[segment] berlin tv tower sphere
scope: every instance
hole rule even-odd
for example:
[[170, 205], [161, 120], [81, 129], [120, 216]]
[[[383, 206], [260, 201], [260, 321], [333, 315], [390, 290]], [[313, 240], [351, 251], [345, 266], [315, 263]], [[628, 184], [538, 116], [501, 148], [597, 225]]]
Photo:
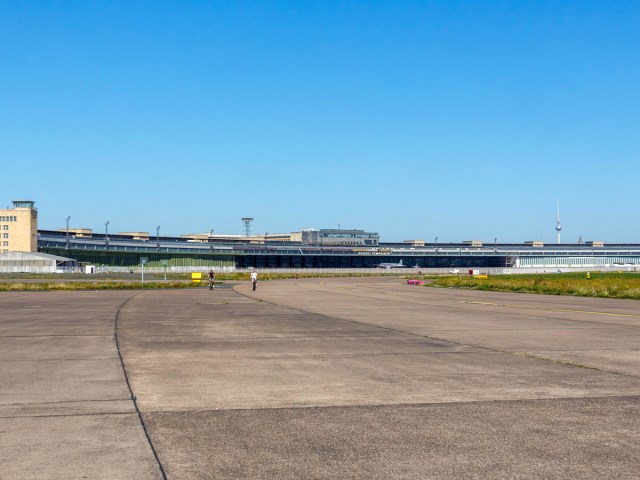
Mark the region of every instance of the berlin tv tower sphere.
[[557, 232], [560, 232], [562, 229], [562, 227], [559, 221], [558, 222], [555, 228]]

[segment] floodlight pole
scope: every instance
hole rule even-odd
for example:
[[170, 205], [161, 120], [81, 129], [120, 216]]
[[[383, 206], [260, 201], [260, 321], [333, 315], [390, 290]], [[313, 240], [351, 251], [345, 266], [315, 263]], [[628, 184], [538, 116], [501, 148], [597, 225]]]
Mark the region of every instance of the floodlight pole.
[[108, 226], [110, 222], [106, 220], [105, 225], [105, 249], [108, 250], [109, 246], [108, 227]]
[[208, 239], [210, 247], [210, 252], [211, 254], [213, 250], [212, 239], [213, 233], [213, 229], [211, 229], [209, 233], [209, 237]]
[[142, 267], [141, 272], [141, 283], [144, 284], [144, 266], [146, 262], [150, 259], [147, 257], [142, 257], [141, 256], [140, 261]]
[[66, 219], [66, 248], [68, 251], [70, 247], [69, 230], [69, 222], [71, 218], [69, 215]]
[[158, 226], [156, 227], [157, 233], [157, 251], [161, 250], [160, 249], [160, 247], [159, 234], [160, 226]]

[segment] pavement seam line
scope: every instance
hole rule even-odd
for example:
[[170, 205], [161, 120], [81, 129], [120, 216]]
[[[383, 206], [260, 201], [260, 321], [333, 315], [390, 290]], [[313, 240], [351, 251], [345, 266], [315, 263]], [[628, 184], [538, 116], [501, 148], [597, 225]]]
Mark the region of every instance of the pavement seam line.
[[506, 354], [528, 359], [542, 361], [577, 368], [583, 368], [600, 372], [633, 378], [640, 379], [640, 375], [636, 375], [622, 372], [603, 369], [596, 367], [573, 363], [565, 361], [536, 356], [532, 354], [518, 352], [493, 348], [481, 345], [477, 345], [450, 340], [391, 328], [354, 320], [346, 319], [326, 314], [322, 314], [308, 311], [297, 308], [279, 304], [272, 301], [261, 299], [257, 299], [239, 291], [234, 286], [234, 291], [239, 294], [251, 299], [284, 308], [288, 308], [295, 311], [317, 315], [327, 318], [353, 323], [360, 325], [364, 325], [389, 331], [427, 339], [440, 341], [455, 345], [472, 347], [492, 352]]
[[[189, 359], [200, 359], [205, 358], [214, 360], [222, 358], [227, 359], [251, 359], [274, 360], [292, 358], [308, 358], [329, 357], [334, 358], [345, 357], [343, 358], [360, 357], [391, 356], [401, 356], [412, 355], [416, 356], [437, 355], [469, 355], [471, 354], [494, 355], [498, 352], [480, 352], [471, 350], [469, 351], [452, 351], [412, 352], [400, 352], [378, 353], [339, 353], [317, 354], [283, 354], [279, 355], [273, 354], [247, 355], [180, 355], [180, 358]], [[140, 360], [145, 360], [145, 357], [139, 357], [133, 356], [129, 358]], [[169, 355], [164, 358], [174, 358]]]
[[148, 414], [153, 415], [170, 414], [213, 413], [259, 411], [309, 410], [332, 409], [382, 408], [413, 407], [433, 407], [458, 405], [462, 406], [469, 405], [507, 403], [511, 404], [516, 403], [544, 402], [573, 401], [585, 401], [618, 399], [623, 400], [627, 399], [634, 400], [640, 400], [640, 395], [636, 394], [630, 394], [628, 395], [608, 395], [584, 397], [559, 397], [555, 398], [545, 397], [513, 399], [490, 399], [484, 400], [462, 401], [426, 402], [412, 403], [391, 403], [328, 405], [307, 405], [280, 407], [225, 408], [196, 409], [182, 410], [157, 410], [149, 411]]
[[[487, 302], [480, 302], [464, 300], [449, 299], [448, 302], [456, 302], [466, 304], [477, 304], [489, 306], [518, 308], [551, 312], [576, 313], [583, 313], [596, 315], [640, 318], [638, 315], [614, 313], [612, 312], [600, 312], [565, 309], [560, 309], [548, 307], [544, 308], [526, 305], [514, 305], [501, 303]], [[584, 320], [580, 320], [581, 322], [607, 326], [614, 325], [633, 328], [640, 328], [639, 326], [620, 323], [603, 323], [595, 321]], [[300, 288], [316, 292], [329, 293], [333, 292], [325, 288], [313, 288], [308, 286], [296, 285]], [[369, 299], [376, 297], [355, 293], [345, 293], [342, 290], [341, 295]], [[432, 303], [427, 298], [427, 302], [413, 301], [409, 302], [415, 305], [446, 307]], [[384, 292], [388, 295], [402, 298], [411, 296], [393, 292]], [[369, 287], [365, 287], [367, 292], [377, 292]], [[525, 313], [515, 313], [519, 316], [529, 316]], [[500, 292], [503, 293], [521, 293], [519, 292]], [[609, 299], [612, 300], [628, 300], [626, 299]], [[540, 295], [538, 294], [523, 294], [526, 295]], [[583, 298], [595, 298], [593, 297], [580, 297]], [[354, 288], [349, 290], [355, 290]]]
[[50, 358], [30, 359], [26, 359], [14, 358], [4, 361], [13, 362], [61, 362], [90, 361], [97, 361], [114, 360], [118, 357], [89, 357], [85, 358], [79, 357], [77, 358]]
[[565, 365], [574, 367], [581, 368], [623, 376], [630, 378], [635, 378], [640, 379], [640, 375], [636, 375], [629, 373], [622, 372], [614, 370], [604, 370], [600, 368], [583, 364], [575, 363], [564, 360], [554, 359], [537, 354], [533, 353], [511, 352], [505, 352], [528, 358], [541, 360], [561, 365]]
[[0, 335], [0, 338], [30, 338], [53, 337], [111, 337], [111, 335], [103, 334], [97, 335], [76, 335], [68, 334], [70, 335], [58, 334], [44, 334], [42, 335]]
[[[629, 314], [608, 312], [604, 312], [572, 309], [550, 308], [546, 308], [524, 305], [518, 305], [501, 303], [460, 300], [459, 303], [490, 306], [514, 308], [553, 312], [576, 313], [581, 313], [593, 315], [614, 316], [621, 317], [640, 318], [640, 315]], [[628, 326], [624, 324], [615, 324], [618, 325]]]
[[125, 379], [127, 387], [130, 393], [130, 397], [148, 443], [150, 447], [158, 466], [163, 479], [164, 480], [168, 480], [166, 473], [151, 439], [151, 438], [141, 412], [137, 403], [137, 399], [133, 392], [128, 375], [123, 357], [121, 351], [118, 335], [119, 318], [122, 310], [127, 303], [131, 300], [142, 294], [144, 292], [139, 292], [126, 299], [123, 303], [118, 306], [114, 320], [114, 337], [117, 351], [121, 366]]
[[136, 412], [102, 412], [98, 413], [86, 413], [64, 414], [35, 415], [27, 415], [5, 416], [0, 416], [0, 419], [32, 418], [48, 418], [71, 417], [101, 416], [134, 416]]
[[0, 407], [13, 406], [23, 406], [46, 405], [52, 405], [72, 403], [78, 403], [101, 402], [112, 402], [129, 401], [130, 398], [119, 398], [115, 399], [98, 399], [76, 400], [67, 400], [47, 402], [34, 402], [12, 403], [6, 403], [0, 404]]
[[[443, 287], [435, 286], [429, 288], [442, 289], [481, 292], [503, 294], [515, 294], [525, 296], [533, 296], [553, 298], [555, 297], [572, 298], [584, 298], [598, 300], [613, 300], [634, 301], [634, 299], [622, 298], [580, 296], [547, 294], [543, 294], [528, 292], [517, 292], [504, 290], [479, 290], [471, 288]], [[550, 307], [541, 307], [525, 305], [513, 305], [491, 302], [484, 302], [468, 301], [451, 298], [449, 301], [455, 301], [465, 303], [477, 303], [487, 305], [529, 308], [554, 311], [558, 311], [558, 309]], [[384, 292], [388, 295], [403, 298], [416, 299], [413, 296], [400, 291]], [[331, 291], [331, 287], [321, 284], [322, 288], [313, 288], [308, 285], [300, 287], [310, 290], [325, 292]], [[626, 314], [618, 314], [610, 312], [598, 312], [584, 311], [587, 313], [592, 313], [619, 316], [631, 316], [636, 318], [640, 318], [638, 315]], [[360, 290], [374, 294], [378, 291], [370, 286], [359, 284]], [[372, 298], [357, 292], [357, 288], [351, 286], [348, 290], [355, 292], [350, 296], [357, 296], [367, 298]], [[553, 302], [548, 302], [537, 300], [537, 302], [546, 305], [553, 305]], [[564, 310], [560, 309], [559, 311], [576, 311], [578, 310], [568, 309]], [[426, 287], [432, 282], [428, 281], [425, 285]], [[411, 302], [417, 304], [424, 304], [420, 302]], [[429, 303], [426, 305], [435, 305]]]

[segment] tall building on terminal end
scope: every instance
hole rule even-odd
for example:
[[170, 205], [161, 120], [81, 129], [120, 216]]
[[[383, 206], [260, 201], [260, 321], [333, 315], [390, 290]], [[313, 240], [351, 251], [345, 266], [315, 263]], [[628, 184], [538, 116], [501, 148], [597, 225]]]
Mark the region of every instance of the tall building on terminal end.
[[25, 200], [17, 200], [13, 202], [13, 208], [0, 209], [0, 253], [17, 252], [37, 252], [37, 210], [34, 206], [34, 202]]

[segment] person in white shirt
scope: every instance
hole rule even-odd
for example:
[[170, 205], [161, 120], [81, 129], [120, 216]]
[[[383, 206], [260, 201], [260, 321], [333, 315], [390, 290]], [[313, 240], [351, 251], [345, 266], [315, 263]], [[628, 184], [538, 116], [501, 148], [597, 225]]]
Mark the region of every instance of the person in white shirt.
[[258, 276], [257, 273], [254, 268], [251, 274], [252, 288], [253, 291], [257, 290], [256, 289]]

